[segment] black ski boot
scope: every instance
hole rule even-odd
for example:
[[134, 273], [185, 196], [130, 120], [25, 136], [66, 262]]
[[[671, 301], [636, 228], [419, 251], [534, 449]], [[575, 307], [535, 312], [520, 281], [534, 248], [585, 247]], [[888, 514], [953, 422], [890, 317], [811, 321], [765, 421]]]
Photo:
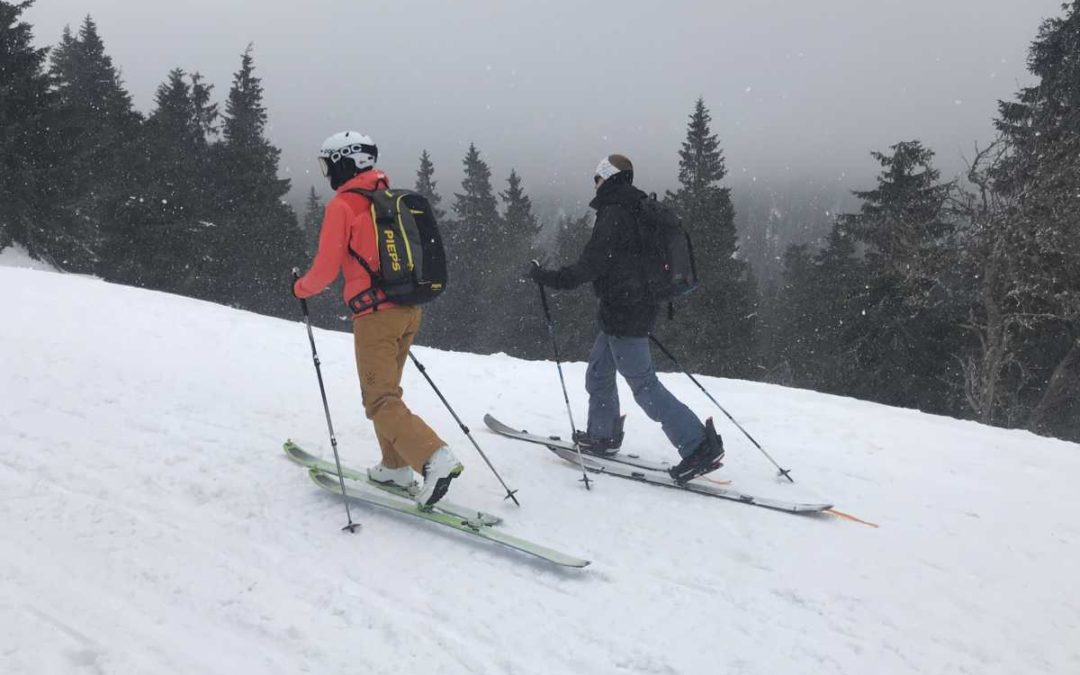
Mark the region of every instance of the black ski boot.
[[725, 453], [722, 440], [716, 432], [712, 418], [708, 418], [705, 425], [705, 438], [691, 454], [682, 459], [680, 463], [668, 471], [669, 475], [678, 483], [683, 484], [695, 478], [720, 468]]
[[604, 439], [593, 438], [584, 430], [574, 432], [573, 441], [583, 452], [603, 457], [615, 455], [619, 450], [624, 437], [623, 429], [625, 416], [620, 416], [617, 421], [615, 427], [615, 432], [612, 437]]

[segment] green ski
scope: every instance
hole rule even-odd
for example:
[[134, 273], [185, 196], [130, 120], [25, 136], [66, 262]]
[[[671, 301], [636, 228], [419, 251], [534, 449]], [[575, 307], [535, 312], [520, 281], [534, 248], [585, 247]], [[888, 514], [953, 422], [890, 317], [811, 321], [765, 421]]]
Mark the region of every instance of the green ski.
[[[289, 459], [298, 464], [337, 477], [337, 470], [335, 464], [319, 458], [307, 452], [290, 439], [284, 443], [284, 452]], [[498, 516], [460, 506], [449, 502], [444, 499], [437, 504], [435, 509], [453, 516], [487, 525], [497, 525], [503, 520]], [[412, 494], [406, 489], [391, 485], [370, 481], [366, 473], [343, 465], [341, 469], [344, 478], [364, 483], [399, 497], [412, 499]]]
[[[488, 525], [464, 518], [435, 510], [423, 510], [415, 502], [402, 500], [368, 487], [369, 483], [356, 482], [345, 486], [345, 496], [352, 500], [422, 519], [526, 553], [559, 565], [578, 568], [582, 568], [588, 565], [590, 561], [571, 556], [555, 550], [505, 533]], [[336, 476], [313, 468], [308, 470], [311, 479], [321, 488], [338, 496], [342, 495], [341, 486]]]

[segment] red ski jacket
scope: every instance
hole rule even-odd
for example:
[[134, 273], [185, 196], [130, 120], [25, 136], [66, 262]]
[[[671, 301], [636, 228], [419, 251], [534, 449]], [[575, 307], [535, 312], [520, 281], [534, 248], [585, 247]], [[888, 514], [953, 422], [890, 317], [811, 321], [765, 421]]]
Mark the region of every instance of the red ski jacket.
[[[343, 295], [346, 302], [372, 286], [367, 270], [350, 254], [349, 248], [364, 259], [374, 272], [380, 269], [380, 261], [376, 246], [375, 226], [371, 213], [371, 202], [364, 196], [346, 191], [355, 188], [370, 190], [389, 188], [388, 177], [376, 168], [358, 174], [338, 188], [335, 195], [326, 206], [321, 227], [317, 253], [309, 271], [294, 283], [294, 294], [300, 298], [308, 298], [322, 291], [338, 277], [339, 272], [344, 274], [345, 282]], [[392, 307], [393, 303], [380, 303], [380, 308]], [[370, 309], [353, 316], [360, 316], [374, 311]], [[379, 292], [380, 300], [385, 297]]]

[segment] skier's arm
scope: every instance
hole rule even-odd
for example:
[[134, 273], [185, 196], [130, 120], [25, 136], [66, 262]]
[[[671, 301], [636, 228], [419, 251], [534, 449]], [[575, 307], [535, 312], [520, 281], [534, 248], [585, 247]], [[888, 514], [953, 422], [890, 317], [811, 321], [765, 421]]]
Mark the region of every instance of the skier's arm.
[[558, 289], [571, 289], [596, 279], [606, 272], [613, 258], [614, 230], [614, 219], [609, 212], [597, 218], [591, 237], [577, 262], [556, 270], [539, 270], [536, 279], [543, 285]]
[[321, 227], [317, 253], [309, 271], [294, 284], [294, 294], [300, 298], [308, 298], [322, 291], [337, 278], [347, 252], [348, 240], [347, 220], [349, 215], [349, 208], [336, 198], [327, 205]]

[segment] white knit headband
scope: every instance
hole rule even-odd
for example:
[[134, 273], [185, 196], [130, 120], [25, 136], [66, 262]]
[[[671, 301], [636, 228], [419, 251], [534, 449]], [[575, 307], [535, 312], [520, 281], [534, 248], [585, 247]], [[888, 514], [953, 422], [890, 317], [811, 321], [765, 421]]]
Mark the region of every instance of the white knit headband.
[[595, 175], [600, 176], [604, 181], [621, 171], [617, 168], [609, 161], [608, 157], [604, 157], [600, 162], [596, 168]]

